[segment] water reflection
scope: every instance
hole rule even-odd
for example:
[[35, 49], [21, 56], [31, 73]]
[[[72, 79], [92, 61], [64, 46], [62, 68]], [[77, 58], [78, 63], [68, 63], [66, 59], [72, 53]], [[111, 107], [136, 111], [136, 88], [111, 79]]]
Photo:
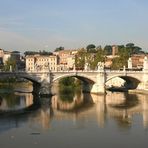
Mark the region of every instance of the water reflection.
[[[80, 91], [68, 95], [58, 94], [51, 97], [53, 98], [41, 98], [41, 104], [40, 108], [34, 109], [35, 100], [37, 96], [35, 97], [30, 93], [1, 94], [0, 101], [0, 111], [5, 110], [18, 110], [26, 107], [25, 111], [33, 110], [28, 114], [24, 114], [21, 116], [10, 116], [6, 119], [2, 118], [1, 117], [0, 122], [5, 122], [5, 125], [10, 124], [9, 119], [13, 120], [18, 122], [12, 122], [14, 127], [14, 123], [17, 123], [16, 128], [19, 124], [21, 126], [23, 122], [29, 123], [30, 127], [34, 129], [42, 129], [46, 130], [54, 126], [54, 123], [66, 120], [70, 121], [78, 128], [84, 128], [90, 123], [98, 124], [97, 125], [102, 128], [109, 122], [114, 121], [120, 129], [128, 129], [134, 126], [134, 117], [142, 117], [143, 127], [148, 128], [148, 95], [137, 94], [119, 93], [114, 93], [108, 92], [104, 95], [100, 95], [84, 93]], [[141, 122], [141, 119], [137, 122]], [[2, 127], [4, 126], [0, 125], [2, 129]]]
[[23, 108], [27, 108], [29, 106], [33, 104], [33, 97], [32, 93], [9, 93], [5, 94], [1, 94], [0, 99], [0, 111], [5, 111], [18, 110]]
[[[51, 102], [52, 100], [51, 106], [52, 104], [52, 108], [53, 108], [60, 111], [71, 112], [73, 111], [74, 112], [84, 109], [87, 109], [88, 106], [92, 106], [93, 105], [93, 101], [90, 95], [91, 94], [86, 94], [81, 92], [81, 91], [77, 92], [73, 95], [73, 98], [71, 98], [71, 95], [67, 94], [63, 95], [65, 94], [60, 95], [62, 94], [58, 94], [52, 97]], [[70, 102], [69, 99], [69, 95], [70, 97]]]
[[105, 95], [85, 94], [78, 95], [76, 94], [71, 102], [61, 100], [59, 96], [60, 95], [53, 96], [52, 99], [52, 103], [51, 108], [53, 108], [54, 116], [56, 118], [62, 118], [60, 119], [67, 118], [74, 118], [71, 120], [75, 121], [80, 120], [82, 117], [84, 120], [84, 115], [87, 115], [87, 118], [91, 118], [91, 116], [95, 116], [97, 120], [99, 127], [104, 127], [106, 122], [106, 120], [111, 118], [114, 119], [121, 128], [128, 128], [132, 125], [133, 119], [132, 121], [133, 116], [140, 115], [143, 117], [143, 125], [145, 128], [148, 127], [148, 100], [146, 95], [135, 94], [121, 93], [113, 93], [109, 92]]
[[24, 124], [24, 122], [27, 122], [30, 116], [30, 115], [34, 113], [34, 111], [38, 110], [39, 107], [40, 109], [40, 102], [39, 98], [31, 93], [16, 93], [12, 92], [14, 93], [10, 93], [4, 94], [5, 93], [0, 93], [1, 97], [0, 98], [1, 103], [0, 106], [0, 132], [3, 132], [8, 130], [12, 128], [18, 128]]

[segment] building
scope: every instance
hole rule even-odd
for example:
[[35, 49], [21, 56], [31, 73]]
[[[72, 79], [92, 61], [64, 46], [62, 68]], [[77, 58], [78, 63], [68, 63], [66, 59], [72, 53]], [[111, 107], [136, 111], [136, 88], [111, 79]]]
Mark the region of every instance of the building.
[[3, 60], [4, 66], [8, 60], [8, 58], [9, 60], [11, 56], [11, 52], [9, 51], [4, 51]]
[[113, 56], [117, 55], [118, 51], [118, 46], [117, 45], [113, 45], [112, 48], [112, 56]]
[[55, 55], [41, 55], [37, 54], [39, 55], [27, 55], [26, 58], [26, 70], [27, 72], [40, 71], [57, 71], [57, 56]]
[[147, 55], [144, 54], [135, 54], [134, 56], [133, 54], [131, 58], [132, 62], [132, 67], [135, 68], [143, 68], [144, 57]]
[[57, 55], [58, 59], [58, 70], [72, 70], [74, 68], [75, 62], [75, 56], [78, 51], [79, 50], [60, 50], [62, 51], [55, 52], [52, 54]]

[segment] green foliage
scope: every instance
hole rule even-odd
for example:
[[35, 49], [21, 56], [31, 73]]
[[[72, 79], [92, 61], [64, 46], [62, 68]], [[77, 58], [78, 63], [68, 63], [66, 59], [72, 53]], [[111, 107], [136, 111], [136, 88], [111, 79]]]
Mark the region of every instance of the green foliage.
[[17, 69], [16, 68], [16, 62], [13, 58], [9, 58], [6, 62], [4, 66], [4, 70], [6, 71], [10, 71], [10, 66], [12, 69], [13, 70]]
[[106, 45], [104, 48], [104, 50], [106, 54], [107, 55], [111, 55], [112, 53], [112, 46], [110, 45]]
[[57, 48], [56, 47], [55, 52], [59, 51], [64, 50], [64, 47], [61, 46]]
[[133, 43], [127, 43], [126, 46], [127, 48], [131, 48], [135, 46], [134, 45]]
[[43, 51], [39, 51], [39, 54], [42, 55], [52, 55], [52, 53], [50, 52], [48, 52], [44, 50]]
[[75, 63], [76, 69], [84, 69], [85, 61], [86, 54], [87, 54], [85, 49], [83, 48], [79, 50], [75, 57]]
[[127, 62], [130, 56], [129, 54], [129, 50], [125, 49], [127, 48], [123, 48], [121, 49], [120, 49], [118, 53], [118, 57], [117, 57], [113, 59], [111, 68], [114, 69], [119, 69], [124, 67], [122, 66], [126, 66], [127, 68]]
[[138, 54], [142, 52], [142, 48], [139, 47], [134, 45], [133, 43], [130, 43], [126, 44], [126, 49], [129, 51], [130, 55], [134, 54]]
[[24, 54], [25, 56], [30, 55], [40, 54], [38, 53], [40, 52], [30, 51], [25, 51]]
[[89, 55], [88, 58], [89, 56], [87, 63], [88, 61], [88, 65], [89, 64], [91, 69], [94, 70], [96, 69], [98, 62], [105, 62], [105, 51], [102, 49], [98, 49], [100, 50], [97, 50], [96, 54], [93, 54], [89, 53]]
[[64, 101], [71, 102], [73, 101], [74, 95], [76, 91], [81, 90], [81, 81], [72, 77], [67, 77], [65, 78], [64, 78], [59, 81], [59, 85], [60, 99]]
[[96, 51], [96, 46], [94, 44], [90, 44], [86, 47], [87, 51], [87, 52], [91, 53], [95, 53]]
[[74, 86], [75, 78], [71, 77], [68, 77], [61, 79], [59, 82], [60, 85], [70, 86]]
[[52, 55], [52, 52], [49, 52], [44, 50], [42, 51], [40, 50], [39, 52], [33, 51], [25, 51], [24, 54], [25, 56], [30, 55], [34, 55], [38, 54], [43, 55]]
[[83, 70], [84, 69], [85, 63], [89, 63], [88, 64], [90, 68], [90, 69], [95, 70], [97, 66], [98, 62], [104, 62], [105, 60], [106, 55], [105, 57], [105, 51], [100, 47], [96, 49], [95, 48], [95, 53], [89, 52], [88, 52], [84, 49], [79, 50], [76, 56], [75, 61], [76, 69], [80, 70], [79, 69]]

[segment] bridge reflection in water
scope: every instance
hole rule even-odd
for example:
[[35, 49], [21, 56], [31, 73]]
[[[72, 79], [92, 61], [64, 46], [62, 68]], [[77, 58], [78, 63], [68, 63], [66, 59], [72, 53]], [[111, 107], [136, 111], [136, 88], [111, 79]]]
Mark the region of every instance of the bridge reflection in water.
[[59, 99], [59, 95], [57, 95], [53, 96], [49, 102], [44, 104], [41, 109], [37, 111], [32, 121], [32, 117], [31, 116], [30, 121], [35, 123], [33, 125], [37, 124], [41, 126], [45, 129], [47, 129], [53, 126], [54, 126], [51, 121], [55, 121], [68, 120], [72, 121], [74, 125], [83, 127], [87, 126], [88, 122], [88, 121], [95, 120], [99, 127], [104, 127], [108, 120], [113, 120], [117, 123], [120, 128], [127, 128], [131, 127], [134, 122], [134, 116], [142, 116], [143, 122], [143, 127], [146, 128], [148, 127], [148, 103], [147, 96], [145, 95], [137, 94], [117, 93], [113, 93], [109, 92], [105, 95], [100, 95], [100, 96], [93, 94], [85, 94], [81, 93], [81, 95], [76, 94], [71, 102]]
[[[8, 123], [10, 129], [12, 123], [13, 123], [12, 127], [20, 125], [25, 122], [29, 123], [30, 127], [35, 128], [45, 129], [46, 130], [54, 126], [54, 122], [60, 122], [66, 120], [71, 121], [77, 128], [81, 127], [85, 127], [92, 122], [93, 123], [98, 124], [98, 126], [103, 128], [110, 120], [114, 121], [120, 128], [130, 128], [134, 123], [134, 116], [138, 116], [142, 117], [143, 125], [144, 128], [148, 128], [148, 102], [147, 95], [138, 94], [118, 93], [113, 93], [109, 92], [105, 95], [98, 95], [80, 92], [75, 94], [73, 98], [69, 100], [65, 99], [61, 99], [61, 94], [56, 95], [51, 98], [42, 98], [41, 107], [28, 113], [28, 114], [16, 116], [10, 116], [5, 118], [1, 118], [0, 121], [5, 122], [5, 128]], [[33, 94], [26, 93], [25, 97], [20, 103], [19, 107], [14, 106], [18, 109], [22, 108], [31, 106], [33, 103]], [[10, 108], [4, 98], [1, 103], [0, 110], [2, 110]], [[11, 119], [15, 121], [15, 122], [6, 122]], [[24, 94], [21, 95], [24, 97]], [[3, 128], [2, 126], [1, 124], [1, 128]]]

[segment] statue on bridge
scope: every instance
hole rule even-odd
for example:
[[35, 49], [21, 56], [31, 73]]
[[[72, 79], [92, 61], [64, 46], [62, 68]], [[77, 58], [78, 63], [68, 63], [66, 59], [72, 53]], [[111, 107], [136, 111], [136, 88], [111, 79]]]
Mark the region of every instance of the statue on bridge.
[[143, 71], [147, 71], [148, 69], [148, 60], [147, 56], [144, 57], [143, 66]]
[[98, 62], [97, 67], [97, 71], [104, 71], [104, 62]]
[[87, 71], [90, 69], [89, 66], [89, 64], [87, 63], [85, 63], [84, 70]]

